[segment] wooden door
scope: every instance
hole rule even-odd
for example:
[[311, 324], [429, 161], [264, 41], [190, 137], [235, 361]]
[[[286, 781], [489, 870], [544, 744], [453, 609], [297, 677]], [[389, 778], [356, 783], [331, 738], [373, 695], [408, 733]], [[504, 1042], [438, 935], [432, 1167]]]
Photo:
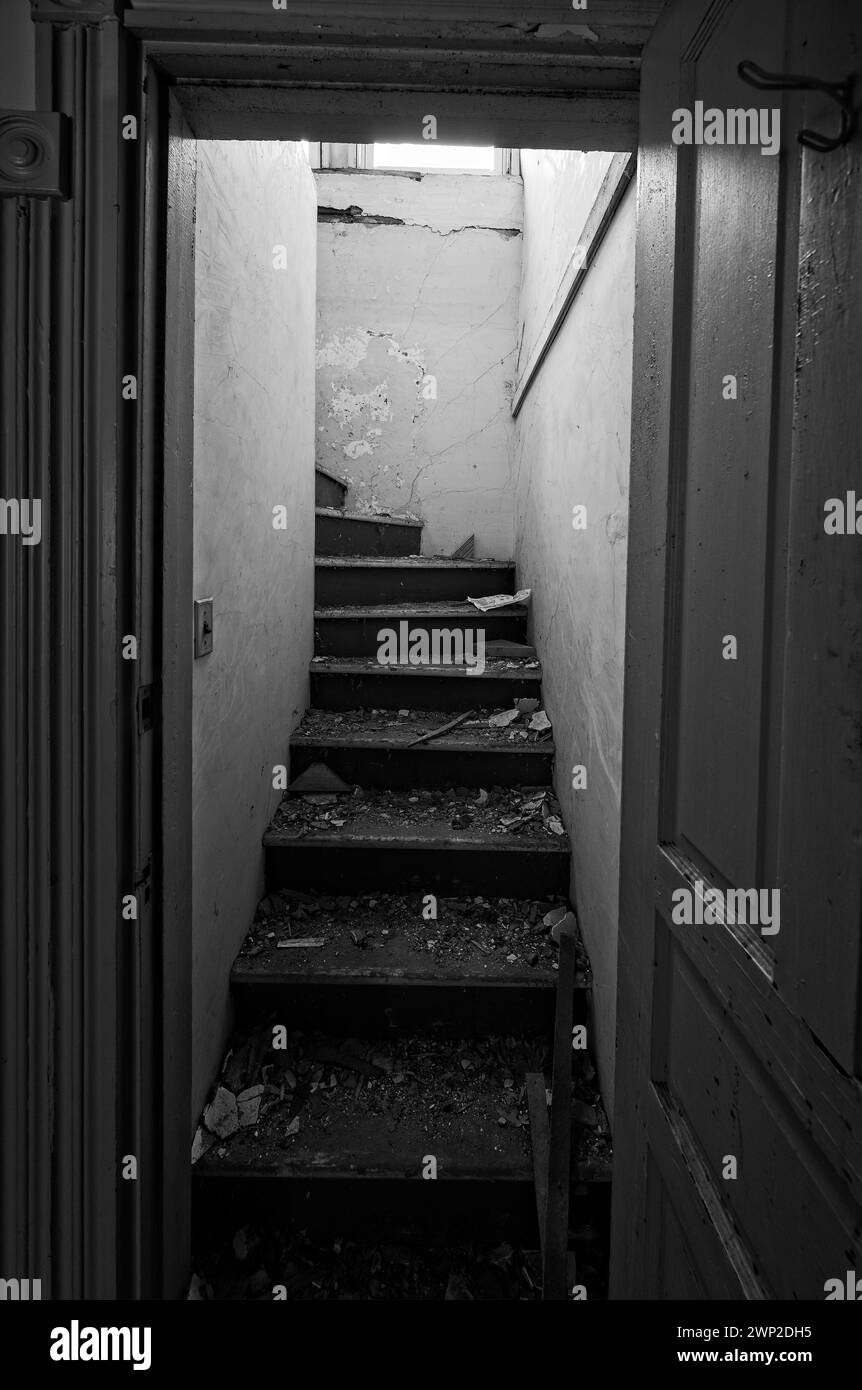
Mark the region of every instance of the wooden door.
[[[797, 143], [800, 128], [837, 134], [840, 110], [823, 92], [770, 92], [750, 88], [736, 73], [744, 59], [768, 71], [839, 80], [862, 69], [862, 16], [852, 2], [788, 5], [778, 0], [673, 0], [647, 48], [642, 77], [620, 912], [617, 1091], [611, 1292], [616, 1299], [825, 1298], [827, 1281], [862, 1272], [862, 1098], [860, 1090], [860, 883], [862, 879], [862, 580], [860, 535], [828, 533], [829, 500], [862, 493], [862, 391], [858, 382], [862, 336], [862, 137], [826, 154]], [[762, 153], [760, 144], [675, 144], [674, 111], [780, 108], [780, 151]], [[779, 922], [727, 921], [728, 893], [737, 889], [778, 890]], [[713, 888], [723, 895], [718, 921], [681, 921], [686, 906]]]

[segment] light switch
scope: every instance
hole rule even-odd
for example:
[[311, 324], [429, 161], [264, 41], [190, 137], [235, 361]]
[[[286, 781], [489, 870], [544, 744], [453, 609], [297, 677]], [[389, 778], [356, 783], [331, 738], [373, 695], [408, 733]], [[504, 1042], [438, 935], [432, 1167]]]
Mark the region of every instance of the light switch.
[[210, 654], [213, 650], [213, 598], [194, 601], [194, 654], [195, 658]]

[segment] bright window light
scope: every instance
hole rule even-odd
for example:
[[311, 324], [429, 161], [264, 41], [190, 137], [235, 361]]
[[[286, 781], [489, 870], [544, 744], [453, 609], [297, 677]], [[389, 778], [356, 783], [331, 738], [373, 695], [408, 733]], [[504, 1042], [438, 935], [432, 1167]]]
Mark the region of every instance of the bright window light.
[[493, 173], [495, 166], [495, 147], [478, 147], [443, 145], [430, 141], [419, 144], [395, 144], [375, 143], [373, 147], [373, 167], [379, 169], [439, 170]]

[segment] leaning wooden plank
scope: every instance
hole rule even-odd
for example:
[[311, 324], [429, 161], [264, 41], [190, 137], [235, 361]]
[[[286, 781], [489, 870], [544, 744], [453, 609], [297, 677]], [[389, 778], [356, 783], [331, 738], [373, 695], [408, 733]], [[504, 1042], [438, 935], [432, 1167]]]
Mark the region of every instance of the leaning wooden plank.
[[571, 1131], [571, 1095], [573, 998], [575, 967], [575, 941], [573, 927], [560, 932], [560, 952], [554, 1033], [552, 1094], [550, 1124], [547, 1204], [543, 1248], [543, 1301], [562, 1301], [567, 1298], [566, 1263], [568, 1239]]
[[547, 1098], [544, 1073], [528, 1073], [525, 1077], [529, 1114], [538, 1228], [542, 1247], [544, 1243], [548, 1188], [549, 1132]]

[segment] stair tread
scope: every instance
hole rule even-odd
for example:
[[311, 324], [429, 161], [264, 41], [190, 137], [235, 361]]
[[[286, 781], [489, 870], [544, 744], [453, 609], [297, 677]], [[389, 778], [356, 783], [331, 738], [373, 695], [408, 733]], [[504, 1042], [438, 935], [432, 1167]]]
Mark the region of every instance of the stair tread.
[[[420, 1179], [425, 1154], [436, 1157], [438, 1178], [488, 1175], [530, 1180], [532, 1172], [526, 1099], [518, 1100], [522, 1082], [505, 1088], [502, 1082], [541, 1067], [546, 1059], [544, 1041], [522, 1040], [505, 1047], [504, 1062], [499, 1061], [496, 1041], [472, 1039], [459, 1049], [469, 1067], [453, 1064], [453, 1046], [419, 1034], [365, 1042], [326, 1038], [289, 1038], [287, 1048], [267, 1054], [273, 1063], [269, 1084], [277, 1084], [288, 1070], [297, 1081], [293, 1090], [287, 1077], [283, 1102], [277, 1096], [254, 1128], [241, 1129], [209, 1150], [197, 1165], [198, 1172], [255, 1172], [294, 1176], [348, 1173]], [[298, 1133], [286, 1135], [294, 1110], [299, 1120]], [[499, 1124], [500, 1113], [511, 1115], [513, 1123]], [[312, 1094], [309, 1085], [315, 1076], [320, 1081]]]
[[[543, 1071], [548, 1063], [545, 1040], [515, 1037], [442, 1041], [420, 1033], [370, 1041], [319, 1036], [290, 1036], [284, 1049], [265, 1051], [272, 1026], [260, 1030], [262, 1044], [254, 1076], [265, 1075], [272, 1090], [265, 1093], [258, 1122], [216, 1142], [196, 1164], [196, 1177], [333, 1177], [339, 1175], [421, 1180], [426, 1156], [434, 1155], [438, 1180], [476, 1179], [486, 1176], [532, 1183], [533, 1175], [525, 1075]], [[610, 1145], [604, 1132], [580, 1130], [571, 1175], [580, 1181], [610, 1173]]]
[[326, 556], [315, 556], [315, 564], [320, 568], [345, 569], [367, 568], [378, 569], [418, 568], [422, 569], [455, 570], [490, 569], [506, 572], [514, 569], [514, 561], [477, 558], [461, 559], [452, 557], [419, 555], [401, 556], [378, 556], [370, 555]]
[[522, 619], [527, 616], [527, 606], [513, 604], [486, 614], [467, 602], [441, 601], [437, 602], [417, 601], [392, 604], [361, 604], [321, 607], [314, 607], [314, 619], [355, 618], [380, 618], [407, 619], [413, 617], [468, 618], [478, 621], [484, 619], [506, 617]]
[[316, 516], [327, 517], [354, 522], [365, 522], [375, 525], [384, 525], [393, 524], [401, 526], [409, 526], [418, 530], [422, 529], [423, 523], [414, 517], [402, 515], [374, 515], [337, 508], [331, 508], [316, 506], [315, 511]]
[[[412, 793], [379, 789], [361, 789], [356, 793], [336, 794], [336, 801], [317, 806], [304, 796], [285, 796], [262, 839], [265, 847], [340, 845], [397, 847], [430, 846], [468, 851], [478, 848], [505, 853], [515, 850], [567, 856], [570, 850], [568, 836], [555, 834], [543, 821], [539, 811], [525, 811], [525, 804], [544, 790], [557, 816], [552, 788], [489, 788], [485, 805], [478, 805], [475, 789]], [[524, 816], [526, 821], [516, 829], [505, 827], [504, 818]], [[465, 825], [452, 826], [452, 819], [469, 822]]]
[[542, 681], [541, 664], [536, 659], [492, 658], [486, 656], [485, 669], [480, 673], [472, 673], [470, 668], [459, 666], [387, 666], [367, 657], [315, 656], [311, 662], [311, 673], [326, 673], [344, 675], [368, 675], [461, 679], [477, 682], [491, 678], [498, 679], [534, 680], [538, 684]]
[[[341, 747], [348, 745], [397, 749], [407, 748], [413, 740], [450, 722], [453, 717], [450, 711], [411, 711], [409, 717], [399, 716], [396, 711], [378, 712], [362, 709], [340, 713], [327, 710], [309, 709], [291, 736], [290, 746], [302, 746], [307, 744]], [[537, 734], [529, 731], [521, 724], [513, 727], [526, 734], [527, 738], [512, 738], [513, 728], [502, 729], [489, 725], [488, 720], [494, 710], [477, 710], [476, 717], [422, 745], [417, 750], [457, 750], [465, 752], [490, 749], [501, 752], [533, 752], [538, 749], [552, 756], [554, 745], [550, 737], [540, 741]]]
[[568, 856], [570, 852], [568, 838], [558, 837], [547, 841], [503, 831], [493, 834], [471, 829], [453, 830], [447, 821], [411, 826], [394, 826], [383, 818], [366, 817], [360, 826], [353, 828], [347, 826], [315, 829], [312, 833], [299, 833], [282, 824], [272, 824], [263, 837], [264, 848], [284, 848], [301, 844], [310, 847], [349, 845], [383, 848], [413, 847], [433, 845], [437, 848], [469, 850], [478, 848], [508, 854], [514, 850]]
[[[262, 900], [254, 923], [233, 966], [232, 982], [246, 984], [306, 980], [391, 980], [444, 985], [471, 983], [499, 987], [513, 985], [555, 989], [559, 947], [541, 921], [548, 911], [565, 902], [561, 897], [521, 899], [439, 895], [436, 905], [437, 919], [427, 921], [422, 914], [425, 900], [421, 894], [366, 893], [337, 899], [324, 894], [293, 895], [275, 891]], [[282, 948], [278, 942], [306, 938], [323, 939], [320, 947]], [[589, 966], [580, 947], [581, 985], [586, 987]]]

